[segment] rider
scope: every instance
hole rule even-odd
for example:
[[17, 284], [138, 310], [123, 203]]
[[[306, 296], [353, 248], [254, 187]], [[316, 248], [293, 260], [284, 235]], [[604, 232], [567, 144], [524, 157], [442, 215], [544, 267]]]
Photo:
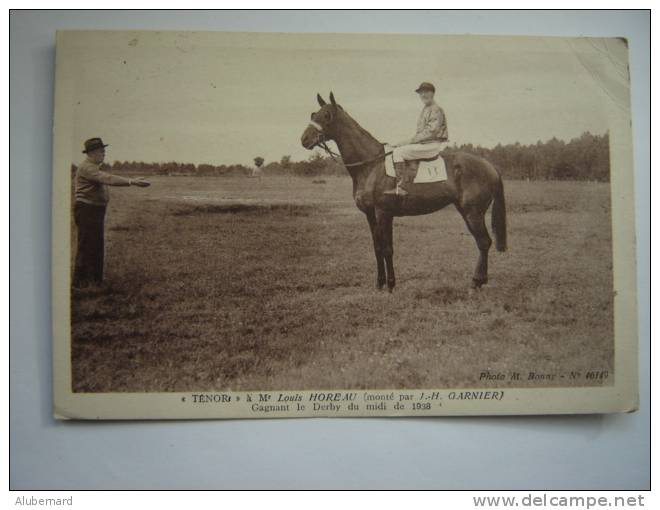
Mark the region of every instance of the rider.
[[415, 136], [411, 139], [406, 140], [393, 145], [393, 158], [397, 179], [397, 187], [384, 193], [406, 195], [408, 192], [402, 187], [413, 182], [415, 176], [406, 171], [406, 161], [435, 158], [442, 149], [448, 138], [447, 123], [443, 109], [434, 101], [435, 88], [433, 84], [424, 81], [416, 90], [424, 106], [417, 123], [417, 130]]

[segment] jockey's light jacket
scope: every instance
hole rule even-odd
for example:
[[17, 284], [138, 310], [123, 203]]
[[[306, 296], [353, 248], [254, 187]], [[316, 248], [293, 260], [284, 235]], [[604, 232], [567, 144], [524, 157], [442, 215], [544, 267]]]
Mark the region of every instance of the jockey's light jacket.
[[446, 142], [448, 139], [448, 133], [445, 114], [440, 106], [434, 102], [429, 105], [424, 107], [417, 122], [417, 130], [415, 136], [408, 142], [412, 144], [419, 143], [425, 143], [435, 141]]

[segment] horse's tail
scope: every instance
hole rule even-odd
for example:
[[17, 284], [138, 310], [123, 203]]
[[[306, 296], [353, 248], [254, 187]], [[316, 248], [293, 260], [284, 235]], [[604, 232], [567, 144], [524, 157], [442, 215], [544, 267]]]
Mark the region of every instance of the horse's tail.
[[506, 213], [506, 209], [503, 184], [501, 176], [498, 175], [498, 179], [494, 186], [493, 195], [493, 204], [491, 214], [491, 225], [494, 233], [496, 244], [496, 249], [501, 252], [507, 251], [507, 236]]

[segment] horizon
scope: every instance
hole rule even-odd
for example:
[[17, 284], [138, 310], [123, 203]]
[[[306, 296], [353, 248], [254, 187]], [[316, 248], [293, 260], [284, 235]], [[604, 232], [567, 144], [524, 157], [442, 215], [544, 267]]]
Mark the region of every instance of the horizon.
[[[106, 158], [103, 163], [111, 166], [117, 163], [161, 164], [159, 165], [175, 163], [179, 165], [193, 165], [197, 167], [201, 165], [220, 166], [241, 166], [252, 167], [254, 163], [221, 163], [217, 164], [206, 162], [195, 163], [186, 161], [166, 160], [159, 161], [133, 160], [123, 160]], [[586, 131], [579, 135], [569, 139], [565, 139], [554, 136], [545, 140], [539, 140], [533, 143], [520, 144], [521, 147], [531, 147], [539, 143], [546, 144], [553, 140], [568, 144], [586, 134], [599, 137], [606, 136], [609, 138], [609, 130], [603, 133], [593, 133]], [[298, 163], [308, 161], [318, 155], [322, 156], [325, 159], [332, 159], [323, 150], [318, 147], [309, 151], [308, 158], [298, 159], [291, 158], [291, 163]], [[503, 143], [499, 142], [492, 146], [473, 145], [473, 148], [478, 149], [493, 150], [498, 146], [506, 147], [517, 144], [518, 142]], [[271, 160], [264, 158], [264, 162], [262, 168], [274, 163], [280, 163], [282, 157], [291, 155], [283, 154], [280, 158]], [[453, 149], [455, 145], [459, 150], [463, 144], [449, 143], [446, 148]], [[257, 154], [252, 159], [263, 156]], [[77, 162], [73, 161], [72, 164], [77, 166]]]

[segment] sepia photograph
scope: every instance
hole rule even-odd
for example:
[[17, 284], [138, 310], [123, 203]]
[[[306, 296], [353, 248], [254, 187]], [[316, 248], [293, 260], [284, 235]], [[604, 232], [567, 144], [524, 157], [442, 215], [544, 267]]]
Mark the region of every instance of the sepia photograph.
[[633, 168], [627, 40], [621, 38], [247, 33], [143, 31], [61, 31], [57, 33], [53, 173], [53, 298], [55, 414], [58, 418], [154, 418], [586, 413], [634, 411], [637, 406], [637, 348]]

